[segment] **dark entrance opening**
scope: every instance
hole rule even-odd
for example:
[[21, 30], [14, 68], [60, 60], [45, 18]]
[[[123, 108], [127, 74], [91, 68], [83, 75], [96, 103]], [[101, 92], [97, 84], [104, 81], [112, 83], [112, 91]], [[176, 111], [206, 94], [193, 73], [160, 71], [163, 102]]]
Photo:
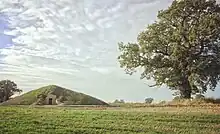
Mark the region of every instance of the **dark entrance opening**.
[[52, 98], [49, 98], [49, 105], [52, 105]]

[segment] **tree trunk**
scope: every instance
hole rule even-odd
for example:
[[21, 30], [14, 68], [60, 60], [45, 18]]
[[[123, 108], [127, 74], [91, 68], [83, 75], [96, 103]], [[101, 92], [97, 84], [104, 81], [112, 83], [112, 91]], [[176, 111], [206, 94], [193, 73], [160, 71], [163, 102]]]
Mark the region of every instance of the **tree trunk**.
[[192, 90], [189, 82], [188, 79], [184, 79], [186, 80], [183, 80], [181, 85], [180, 86], [180, 90], [179, 88], [180, 92], [180, 97], [184, 99], [191, 99]]
[[180, 90], [180, 94], [181, 96], [180, 97], [184, 99], [191, 99], [191, 93], [192, 93], [190, 89], [183, 89], [185, 90]]

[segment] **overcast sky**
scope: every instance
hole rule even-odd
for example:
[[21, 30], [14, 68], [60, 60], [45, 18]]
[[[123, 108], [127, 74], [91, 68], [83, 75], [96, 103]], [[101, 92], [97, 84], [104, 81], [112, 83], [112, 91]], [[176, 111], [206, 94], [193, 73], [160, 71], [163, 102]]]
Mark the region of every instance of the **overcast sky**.
[[[155, 21], [158, 10], [166, 8], [171, 4], [172, 0], [30, 0], [1, 0], [0, 7], [0, 79], [9, 79], [14, 81], [26, 92], [36, 88], [50, 84], [56, 84], [70, 89], [88, 94], [97, 97], [106, 101], [112, 101], [116, 99], [123, 99], [126, 101], [143, 101], [147, 97], [152, 97], [158, 100], [167, 100], [172, 99], [171, 92], [165, 88], [151, 88], [147, 85], [151, 83], [140, 79], [139, 74], [131, 76], [127, 75], [119, 66], [117, 60], [118, 52], [117, 43], [121, 41], [127, 42], [136, 40], [137, 34], [149, 24]], [[213, 95], [218, 96], [217, 92], [213, 93], [209, 93], [209, 97]]]

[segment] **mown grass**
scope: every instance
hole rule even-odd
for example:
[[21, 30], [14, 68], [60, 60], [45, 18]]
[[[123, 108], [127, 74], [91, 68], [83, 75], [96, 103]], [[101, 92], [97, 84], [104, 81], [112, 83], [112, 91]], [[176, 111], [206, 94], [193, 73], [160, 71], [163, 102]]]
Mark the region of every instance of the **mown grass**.
[[220, 114], [216, 113], [211, 114], [198, 112], [194, 113], [189, 113], [181, 112], [183, 113], [171, 112], [144, 112], [132, 110], [133, 111], [105, 109], [107, 110], [93, 109], [88, 110], [84, 109], [64, 108], [39, 108], [17, 107], [12, 107], [0, 106], [0, 133], [7, 134], [23, 134], [27, 133], [34, 134], [43, 133], [52, 134], [56, 133], [65, 134], [101, 134], [105, 133], [118, 134], [132, 134], [136, 133], [143, 134], [198, 134], [220, 134]]

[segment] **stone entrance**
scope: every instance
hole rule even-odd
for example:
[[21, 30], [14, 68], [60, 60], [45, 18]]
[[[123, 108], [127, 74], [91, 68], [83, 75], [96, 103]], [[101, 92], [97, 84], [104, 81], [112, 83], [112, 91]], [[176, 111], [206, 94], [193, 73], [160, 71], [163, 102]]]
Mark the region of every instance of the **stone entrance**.
[[49, 101], [48, 104], [51, 105], [53, 104], [52, 101], [54, 99], [50, 98], [49, 97]]
[[56, 105], [56, 95], [50, 94], [46, 97], [46, 101], [45, 99], [46, 103], [45, 101], [46, 105]]

